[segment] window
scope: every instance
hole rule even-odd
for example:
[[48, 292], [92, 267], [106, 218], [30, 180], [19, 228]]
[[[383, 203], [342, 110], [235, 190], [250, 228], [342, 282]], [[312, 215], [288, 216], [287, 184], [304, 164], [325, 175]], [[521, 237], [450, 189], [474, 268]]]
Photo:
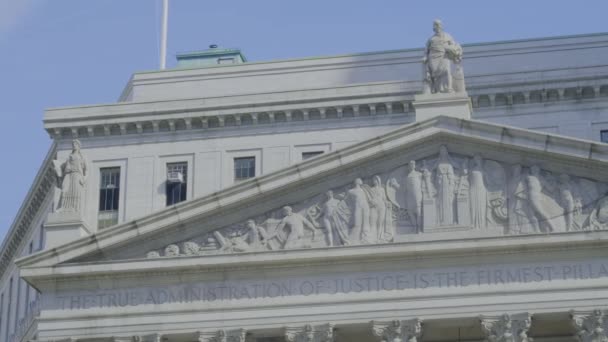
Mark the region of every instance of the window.
[[100, 168], [100, 182], [99, 203], [98, 224], [98, 228], [105, 228], [117, 224], [118, 220], [119, 197], [120, 191], [120, 167], [115, 167], [111, 168]]
[[187, 172], [188, 166], [186, 162], [180, 162], [178, 163], [168, 163], [167, 166], [166, 195], [166, 205], [169, 206], [186, 200], [187, 194]]
[[234, 158], [234, 180], [238, 182], [246, 179], [255, 177], [255, 157], [241, 157], [239, 158]]
[[38, 251], [40, 251], [44, 249], [45, 242], [44, 240], [45, 236], [44, 225], [42, 225], [40, 226], [39, 235], [39, 244]]
[[306, 160], [316, 156], [325, 153], [322, 151], [313, 151], [309, 152], [303, 152], [302, 155], [302, 160]]
[[602, 130], [600, 133], [601, 142], [608, 143], [608, 130]]

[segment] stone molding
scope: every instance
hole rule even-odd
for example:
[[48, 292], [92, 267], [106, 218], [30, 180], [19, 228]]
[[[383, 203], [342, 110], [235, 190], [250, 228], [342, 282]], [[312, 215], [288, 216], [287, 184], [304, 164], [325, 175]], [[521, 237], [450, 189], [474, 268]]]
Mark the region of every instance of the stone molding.
[[[215, 131], [231, 128], [262, 127], [272, 124], [285, 124], [301, 122], [315, 122], [327, 120], [342, 120], [379, 115], [409, 114], [413, 112], [414, 91], [405, 94], [400, 84], [367, 84], [363, 89], [378, 88], [371, 94], [348, 89], [354, 94], [349, 96], [335, 97], [333, 90], [330, 97], [311, 100], [304, 98], [286, 105], [282, 101], [258, 103], [252, 100], [245, 103], [236, 105], [232, 102], [224, 104], [208, 105], [211, 99], [166, 101], [150, 108], [151, 103], [133, 103], [98, 106], [49, 109], [45, 115], [45, 128], [53, 139], [69, 139], [125, 135], [129, 136], [147, 133], [157, 133], [183, 131]], [[558, 101], [579, 100], [608, 99], [608, 84], [602, 85], [583, 81], [574, 86], [556, 84], [554, 88], [548, 89], [533, 89], [516, 92], [487, 92], [486, 88], [469, 87], [470, 99], [473, 107], [480, 110], [510, 106], [529, 105], [551, 103]], [[108, 119], [112, 119], [116, 123], [108, 124]], [[111, 111], [102, 109], [111, 106]], [[354, 89], [360, 86], [350, 86]]]
[[32, 228], [32, 222], [39, 213], [44, 202], [49, 192], [54, 190], [56, 179], [52, 166], [52, 162], [55, 156], [56, 150], [56, 145], [54, 142], [49, 149], [45, 158], [15, 218], [11, 227], [7, 233], [0, 249], [0, 282], [1, 284], [6, 271], [15, 258], [20, 245], [24, 243], [24, 238]]

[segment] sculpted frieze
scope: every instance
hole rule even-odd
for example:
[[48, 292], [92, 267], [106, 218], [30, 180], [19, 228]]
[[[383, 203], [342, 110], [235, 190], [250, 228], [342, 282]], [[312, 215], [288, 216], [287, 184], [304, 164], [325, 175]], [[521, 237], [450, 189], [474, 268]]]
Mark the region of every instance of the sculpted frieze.
[[481, 154], [461, 155], [450, 153], [444, 144], [435, 156], [414, 160], [388, 172], [354, 179], [342, 186], [324, 190], [312, 197], [298, 203], [284, 203], [284, 206], [245, 221], [215, 230], [185, 241], [177, 241], [147, 254], [149, 258], [249, 252], [369, 244], [381, 244], [407, 240], [414, 235], [458, 232], [488, 232], [498, 234], [529, 234], [608, 229], [608, 188], [606, 184], [567, 174], [555, 174], [536, 165], [512, 165], [489, 158]]

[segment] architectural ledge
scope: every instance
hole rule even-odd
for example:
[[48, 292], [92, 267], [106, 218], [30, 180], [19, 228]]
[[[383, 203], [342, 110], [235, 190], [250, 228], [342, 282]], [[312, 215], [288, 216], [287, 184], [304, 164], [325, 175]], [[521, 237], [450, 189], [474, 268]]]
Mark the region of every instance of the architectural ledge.
[[53, 279], [88, 278], [111, 276], [115, 278], [141, 276], [148, 274], [175, 274], [190, 270], [214, 272], [258, 268], [311, 266], [345, 264], [360, 262], [372, 262], [386, 260], [393, 258], [416, 260], [417, 265], [433, 264], [435, 260], [445, 260], [445, 258], [487, 255], [511, 255], [521, 253], [535, 253], [544, 254], [554, 252], [564, 253], [571, 250], [608, 248], [608, 231], [585, 231], [561, 233], [522, 235], [506, 235], [499, 234], [481, 238], [472, 234], [467, 237], [452, 238], [444, 237], [440, 240], [416, 241], [395, 243], [389, 244], [344, 246], [336, 248], [319, 248], [197, 256], [182, 256], [166, 258], [134, 259], [111, 261], [68, 263], [37, 267], [29, 267], [27, 258], [16, 261], [22, 269], [22, 277], [32, 284]]
[[[414, 94], [418, 91], [419, 85], [401, 81], [359, 84], [325, 89], [314, 89], [264, 94], [255, 94], [208, 98], [175, 100], [154, 102], [132, 102], [102, 105], [48, 109], [45, 113], [44, 127], [53, 139], [66, 139], [125, 135], [136, 136], [141, 134], [192, 131], [217, 132], [223, 129], [241, 129], [303, 122], [348, 122], [354, 118], [360, 118], [413, 113]], [[479, 116], [483, 117], [485, 110], [496, 110], [502, 113], [504, 107], [515, 107], [522, 113], [533, 111], [540, 105], [585, 101], [591, 103], [608, 101], [608, 84], [598, 84], [595, 80], [573, 79], [569, 78], [525, 84], [502, 84], [488, 92], [488, 84], [481, 83], [467, 87], [472, 106], [480, 111]], [[519, 89], [512, 92], [511, 88]]]

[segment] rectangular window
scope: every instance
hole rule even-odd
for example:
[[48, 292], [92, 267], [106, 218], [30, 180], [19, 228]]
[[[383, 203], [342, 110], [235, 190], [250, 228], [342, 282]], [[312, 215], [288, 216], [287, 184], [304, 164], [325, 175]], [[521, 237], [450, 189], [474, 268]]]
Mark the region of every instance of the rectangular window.
[[255, 177], [255, 157], [242, 157], [238, 158], [234, 158], [234, 178], [235, 182], [241, 181], [246, 179]]
[[608, 130], [602, 130], [600, 133], [601, 142], [606, 143], [608, 143]]
[[186, 200], [187, 198], [187, 174], [188, 164], [185, 162], [181, 162], [177, 163], [168, 163], [167, 166], [166, 195], [166, 205], [168, 206], [173, 205]]
[[324, 153], [323, 151], [312, 151], [310, 152], [303, 152], [302, 155], [302, 160], [306, 160], [313, 157], [317, 156]]
[[40, 251], [44, 249], [44, 240], [45, 236], [44, 225], [41, 225], [39, 229], [39, 238], [38, 251]]
[[98, 222], [98, 228], [103, 228], [118, 224], [119, 197], [120, 193], [120, 167], [113, 167], [111, 168], [100, 168], [100, 175], [99, 205]]

